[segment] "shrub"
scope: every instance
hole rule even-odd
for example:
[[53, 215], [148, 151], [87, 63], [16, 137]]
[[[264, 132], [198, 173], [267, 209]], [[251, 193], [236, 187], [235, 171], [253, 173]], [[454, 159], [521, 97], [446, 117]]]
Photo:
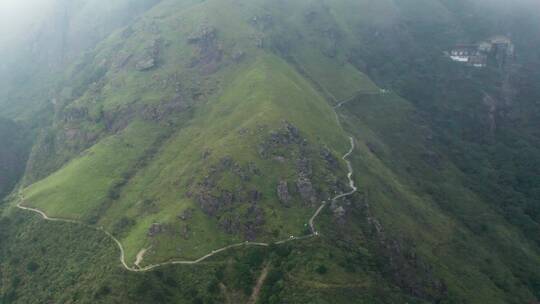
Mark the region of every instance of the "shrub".
[[26, 268], [28, 272], [32, 273], [36, 272], [39, 268], [40, 266], [36, 262], [32, 261], [27, 264]]
[[324, 265], [320, 265], [315, 269], [318, 274], [323, 275], [327, 273], [328, 271], [327, 267]]

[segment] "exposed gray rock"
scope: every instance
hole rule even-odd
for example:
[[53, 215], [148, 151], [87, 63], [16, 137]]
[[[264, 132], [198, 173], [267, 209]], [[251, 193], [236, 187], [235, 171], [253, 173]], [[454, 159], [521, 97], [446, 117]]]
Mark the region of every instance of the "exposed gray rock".
[[219, 223], [220, 228], [226, 233], [231, 234], [239, 233], [240, 231], [240, 222], [238, 218], [239, 217], [227, 217], [229, 216], [222, 218]]
[[237, 51], [233, 53], [232, 58], [236, 63], [240, 62], [245, 56], [246, 55], [244, 51]]
[[300, 145], [305, 141], [301, 137], [298, 129], [293, 125], [285, 121], [283, 127], [277, 130], [271, 131], [269, 136], [259, 147], [259, 155], [263, 158], [267, 158], [277, 149], [282, 148], [289, 145], [295, 144]]
[[250, 162], [248, 164], [248, 170], [250, 174], [258, 176], [261, 172], [260, 171], [255, 164], [256, 163]]
[[336, 169], [339, 165], [338, 161], [331, 152], [328, 148], [323, 148], [320, 153], [321, 157], [324, 159], [328, 166], [332, 169]]
[[146, 49], [144, 54], [141, 59], [138, 60], [135, 66], [136, 70], [141, 71], [146, 71], [151, 69], [157, 66], [157, 64], [160, 52], [160, 39], [154, 39]]
[[190, 226], [186, 224], [187, 225], [183, 225], [183, 226], [180, 233], [183, 238], [187, 240], [188, 239], [189, 239], [191, 234], [191, 230]]
[[164, 229], [162, 225], [158, 223], [153, 223], [155, 224], [152, 224], [148, 231], [148, 236], [151, 237], [155, 237], [155, 236], [164, 232]]
[[257, 190], [253, 190], [249, 192], [248, 196], [248, 200], [252, 203], [256, 203], [262, 200], [263, 194]]
[[194, 210], [191, 208], [187, 208], [189, 209], [184, 210], [178, 217], [180, 220], [185, 221], [192, 219]]
[[210, 216], [214, 216], [218, 210], [220, 206], [219, 200], [215, 197], [211, 195], [208, 193], [202, 193], [198, 195], [197, 200], [198, 203], [204, 213]]
[[217, 35], [217, 31], [215, 27], [203, 24], [198, 31], [195, 32], [191, 34], [188, 38], [188, 42], [192, 44], [199, 43], [206, 43], [212, 41], [216, 38]]
[[313, 186], [311, 182], [308, 178], [301, 176], [297, 179], [297, 180], [296, 184], [301, 197], [304, 201], [311, 203], [314, 203], [316, 200], [316, 198]]
[[133, 56], [133, 54], [127, 53], [119, 53], [115, 58], [113, 63], [113, 67], [117, 69], [123, 68], [129, 61]]
[[245, 223], [242, 229], [243, 234], [246, 239], [252, 241], [256, 239], [257, 235], [260, 230], [261, 226], [265, 224], [265, 219], [263, 209], [256, 205], [254, 203], [248, 210], [246, 217], [248, 219]]
[[281, 203], [287, 206], [289, 205], [290, 197], [287, 181], [283, 180], [280, 180], [277, 187], [277, 194], [279, 199]]
[[235, 195], [227, 190], [221, 190], [220, 196], [215, 196], [211, 194], [205, 190], [200, 192], [197, 197], [197, 201], [201, 208], [204, 213], [210, 216], [214, 216], [221, 210], [233, 204], [235, 200]]
[[217, 31], [215, 27], [206, 25], [204, 25], [196, 32], [191, 34], [188, 38], [188, 43], [196, 45], [196, 52], [195, 56], [191, 61], [190, 67], [194, 67], [199, 66], [200, 70], [203, 74], [210, 74], [218, 70], [219, 64], [223, 57], [223, 47], [217, 40]]
[[70, 122], [83, 120], [87, 118], [88, 118], [88, 109], [86, 108], [81, 108], [69, 107], [64, 110], [63, 114], [64, 118], [64, 122]]
[[135, 65], [136, 70], [140, 71], [144, 71], [149, 70], [155, 67], [156, 65], [156, 60], [153, 58], [144, 58], [144, 59], [136, 63], [136, 67]]
[[308, 178], [311, 177], [312, 173], [312, 168], [310, 160], [304, 156], [302, 156], [297, 162], [297, 171], [299, 176], [308, 177]]

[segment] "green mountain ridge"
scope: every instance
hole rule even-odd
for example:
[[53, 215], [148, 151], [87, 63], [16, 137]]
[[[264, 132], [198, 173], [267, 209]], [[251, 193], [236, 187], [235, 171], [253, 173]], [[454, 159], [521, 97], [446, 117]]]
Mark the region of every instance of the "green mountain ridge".
[[[9, 188], [20, 182], [20, 186], [0, 207], [4, 214], [0, 223], [0, 266], [0, 303], [39, 303], [45, 299], [61, 303], [247, 303], [259, 275], [268, 271], [257, 303], [534, 303], [540, 296], [540, 236], [538, 104], [538, 73], [526, 67], [540, 66], [540, 59], [529, 47], [540, 44], [532, 25], [540, 22], [524, 1], [504, 10], [479, 1], [320, 1], [163, 0], [118, 3], [119, 19], [102, 31], [82, 56], [65, 61], [53, 74], [55, 81], [44, 83], [38, 75], [28, 81], [29, 91], [13, 86], [9, 90], [42, 97], [27, 100], [49, 110], [36, 114], [12, 106], [17, 98], [0, 96], [0, 115], [23, 121], [28, 134], [37, 133], [30, 154], [24, 174], [10, 173]], [[236, 248], [220, 253], [194, 266], [164, 266], [148, 273], [130, 274], [119, 268], [117, 246], [101, 232], [65, 223], [46, 223], [15, 207], [18, 203], [44, 211], [48, 216], [73, 220], [107, 231], [121, 242], [129, 267], [143, 267], [174, 260], [194, 260], [222, 247], [247, 241], [270, 243], [311, 233], [308, 222], [322, 202], [329, 202], [316, 221], [319, 237], [260, 248]], [[511, 67], [475, 69], [451, 62], [443, 53], [457, 43], [480, 41], [497, 34], [511, 35], [519, 56]], [[347, 167], [340, 157], [349, 149], [349, 135], [354, 137], [355, 149], [350, 156], [359, 192], [331, 203], [336, 194], [348, 192]], [[139, 18], [123, 18], [125, 6], [142, 13]], [[65, 235], [67, 250], [61, 245], [51, 251], [59, 235]], [[71, 270], [65, 274], [59, 256], [67, 256]], [[97, 2], [87, 1], [78, 15], [93, 5], [102, 10]], [[79, 282], [72, 278], [86, 269], [89, 273]], [[0, 148], [0, 163], [12, 152]], [[27, 250], [20, 258], [13, 257], [16, 250]], [[61, 278], [44, 284], [55, 273]]]

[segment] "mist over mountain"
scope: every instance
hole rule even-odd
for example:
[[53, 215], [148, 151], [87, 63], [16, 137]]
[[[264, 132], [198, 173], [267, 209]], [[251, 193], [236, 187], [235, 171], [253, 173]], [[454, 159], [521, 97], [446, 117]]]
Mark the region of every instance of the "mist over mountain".
[[540, 3], [532, 0], [117, 0], [4, 0], [0, 4], [0, 303], [521, 303], [537, 303], [540, 299], [540, 51]]

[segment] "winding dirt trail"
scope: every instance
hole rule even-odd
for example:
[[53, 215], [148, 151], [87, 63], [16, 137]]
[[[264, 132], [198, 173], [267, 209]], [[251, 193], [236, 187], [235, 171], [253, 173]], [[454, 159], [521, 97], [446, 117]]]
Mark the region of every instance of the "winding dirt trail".
[[[229, 245], [215, 250], [195, 260], [176, 260], [140, 267], [147, 249], [139, 252], [134, 263], [135, 267], [129, 266], [126, 261], [124, 248], [121, 242], [109, 232], [102, 227], [98, 227], [92, 226], [80, 221], [68, 219], [50, 217], [44, 212], [38, 209], [24, 206], [24, 198], [21, 191], [19, 191], [19, 203], [15, 206], [21, 210], [30, 211], [39, 215], [46, 221], [70, 223], [79, 225], [102, 232], [108, 236], [117, 246], [120, 253], [119, 260], [125, 270], [133, 272], [147, 272], [163, 266], [172, 265], [190, 265], [197, 264], [224, 251], [235, 248], [251, 246], [267, 247], [273, 244], [278, 245], [294, 241], [298, 241], [319, 236], [319, 233], [315, 226], [315, 222], [321, 213], [328, 204], [325, 200], [309, 220], [309, 225], [311, 232], [309, 235], [299, 236], [300, 237], [292, 236], [287, 239], [278, 241], [271, 243], [249, 242], [248, 241]], [[346, 162], [348, 170], [347, 178], [351, 191], [337, 195], [329, 201], [334, 202], [345, 197], [350, 196], [357, 191], [353, 177], [354, 172], [351, 161], [348, 159], [355, 149], [355, 141], [353, 137], [349, 137], [350, 143], [350, 150], [341, 158]], [[352, 99], [340, 102], [333, 108], [339, 124], [341, 125], [337, 108], [341, 107], [344, 103], [348, 102]]]
[[247, 304], [256, 304], [259, 298], [260, 293], [268, 275], [270, 266], [266, 265], [261, 272], [261, 274], [258, 279], [256, 284], [248, 301]]

